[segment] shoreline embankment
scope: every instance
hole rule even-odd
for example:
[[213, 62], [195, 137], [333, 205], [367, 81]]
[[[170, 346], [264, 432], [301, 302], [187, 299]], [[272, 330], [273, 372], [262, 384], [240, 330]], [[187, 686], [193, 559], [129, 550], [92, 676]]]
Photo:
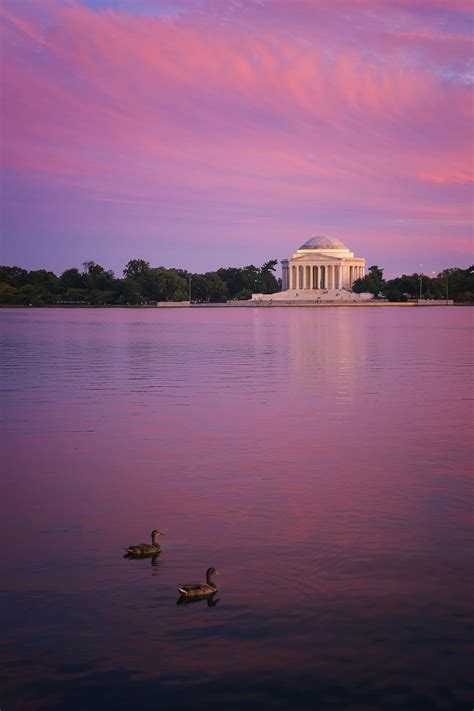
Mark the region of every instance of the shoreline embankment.
[[223, 303], [162, 302], [151, 304], [82, 304], [72, 303], [33, 305], [9, 304], [0, 304], [0, 309], [63, 309], [67, 308], [80, 309], [175, 309], [189, 308], [194, 309], [251, 308], [257, 308], [261, 309], [272, 308], [339, 308], [343, 307], [358, 308], [372, 308], [395, 307], [407, 308], [416, 307], [463, 306], [474, 306], [474, 303], [454, 302], [450, 300], [395, 302], [380, 301], [358, 302], [333, 302], [329, 301], [323, 302], [308, 302], [300, 301], [296, 302], [286, 301], [232, 301]]

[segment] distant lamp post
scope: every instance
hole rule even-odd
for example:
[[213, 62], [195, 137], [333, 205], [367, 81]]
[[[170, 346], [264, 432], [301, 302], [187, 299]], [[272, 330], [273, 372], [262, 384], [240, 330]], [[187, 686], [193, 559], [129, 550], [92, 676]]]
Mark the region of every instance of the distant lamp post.
[[189, 275], [189, 301], [191, 304], [192, 300], [192, 277], [193, 276]]
[[420, 272], [419, 279], [419, 298], [421, 301], [422, 297], [422, 276], [423, 276]]

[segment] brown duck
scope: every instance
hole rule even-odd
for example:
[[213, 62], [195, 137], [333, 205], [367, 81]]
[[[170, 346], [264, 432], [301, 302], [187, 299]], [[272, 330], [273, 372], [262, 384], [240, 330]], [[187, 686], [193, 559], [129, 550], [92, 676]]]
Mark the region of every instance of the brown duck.
[[212, 579], [214, 575], [218, 575], [220, 573], [213, 567], [209, 567], [206, 573], [206, 583], [194, 583], [182, 585], [178, 590], [182, 596], [189, 597], [205, 596], [213, 594], [217, 591], [217, 587]]
[[126, 550], [127, 554], [133, 556], [140, 556], [157, 554], [161, 551], [161, 547], [157, 542], [157, 537], [164, 534], [154, 529], [151, 533], [151, 544], [143, 543], [129, 546]]

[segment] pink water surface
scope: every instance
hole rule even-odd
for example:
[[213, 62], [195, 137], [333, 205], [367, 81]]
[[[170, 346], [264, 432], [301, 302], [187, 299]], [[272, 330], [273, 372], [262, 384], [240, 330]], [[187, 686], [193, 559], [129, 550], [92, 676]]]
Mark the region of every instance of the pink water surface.
[[[398, 708], [445, 709], [470, 707], [474, 690], [470, 673], [473, 634], [472, 587], [472, 316], [469, 308], [335, 309], [5, 309], [0, 312], [2, 335], [2, 495], [0, 531], [2, 546], [1, 680], [6, 709], [199, 709], [211, 704], [228, 709]], [[176, 606], [178, 584], [200, 578], [211, 564], [220, 570], [218, 603]], [[146, 539], [154, 527], [165, 532], [158, 560], [123, 560], [123, 547]]]

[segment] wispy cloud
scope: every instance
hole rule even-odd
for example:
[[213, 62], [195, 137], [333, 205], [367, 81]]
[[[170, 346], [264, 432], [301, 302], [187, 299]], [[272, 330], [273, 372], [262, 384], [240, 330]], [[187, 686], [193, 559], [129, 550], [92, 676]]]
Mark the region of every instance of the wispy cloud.
[[[235, 257], [223, 234], [229, 221], [241, 218], [242, 237], [249, 231], [248, 215], [253, 213], [262, 243], [253, 242], [256, 253], [268, 253], [268, 241], [281, 257], [303, 237], [323, 226], [364, 250], [360, 234], [379, 232], [381, 262], [394, 230], [392, 219], [420, 217], [420, 228], [440, 240], [438, 227], [433, 235], [433, 219], [448, 219], [442, 235], [445, 244], [467, 244], [466, 224], [471, 214], [472, 143], [470, 91], [463, 78], [470, 70], [470, 40], [461, 30], [467, 2], [397, 2], [390, 9], [377, 0], [314, 3], [303, 0], [269, 0], [241, 3], [177, 2], [174, 13], [166, 11], [170, 3], [137, 2], [130, 13], [130, 3], [86, 3], [37, 0], [20, 4], [7, 1], [2, 9], [4, 32], [4, 158], [9, 169], [6, 193], [24, 201], [24, 209], [35, 210], [35, 195], [48, 195], [51, 210], [41, 212], [37, 225], [47, 253], [48, 231], [61, 230], [68, 241], [68, 205], [89, 213], [83, 224], [76, 224], [70, 238], [81, 235], [87, 247], [91, 225], [97, 224], [97, 232], [121, 233], [123, 242], [141, 207], [140, 234], [135, 233], [129, 250], [150, 255], [161, 251], [167, 234], [172, 233], [178, 264], [180, 239], [183, 246], [205, 239], [207, 258], [222, 262]], [[29, 238], [20, 209], [6, 207], [7, 244], [11, 234], [18, 235], [27, 255]], [[402, 249], [417, 251], [412, 235], [408, 235]], [[158, 220], [163, 234], [149, 239]], [[452, 220], [462, 223], [464, 232], [452, 231]], [[280, 221], [276, 217], [286, 205], [289, 213]], [[180, 212], [180, 229], [172, 220]], [[240, 225], [233, 223], [233, 240]], [[189, 212], [189, 225], [181, 217]], [[343, 215], [350, 211], [352, 224]], [[240, 259], [249, 262], [248, 251]]]

